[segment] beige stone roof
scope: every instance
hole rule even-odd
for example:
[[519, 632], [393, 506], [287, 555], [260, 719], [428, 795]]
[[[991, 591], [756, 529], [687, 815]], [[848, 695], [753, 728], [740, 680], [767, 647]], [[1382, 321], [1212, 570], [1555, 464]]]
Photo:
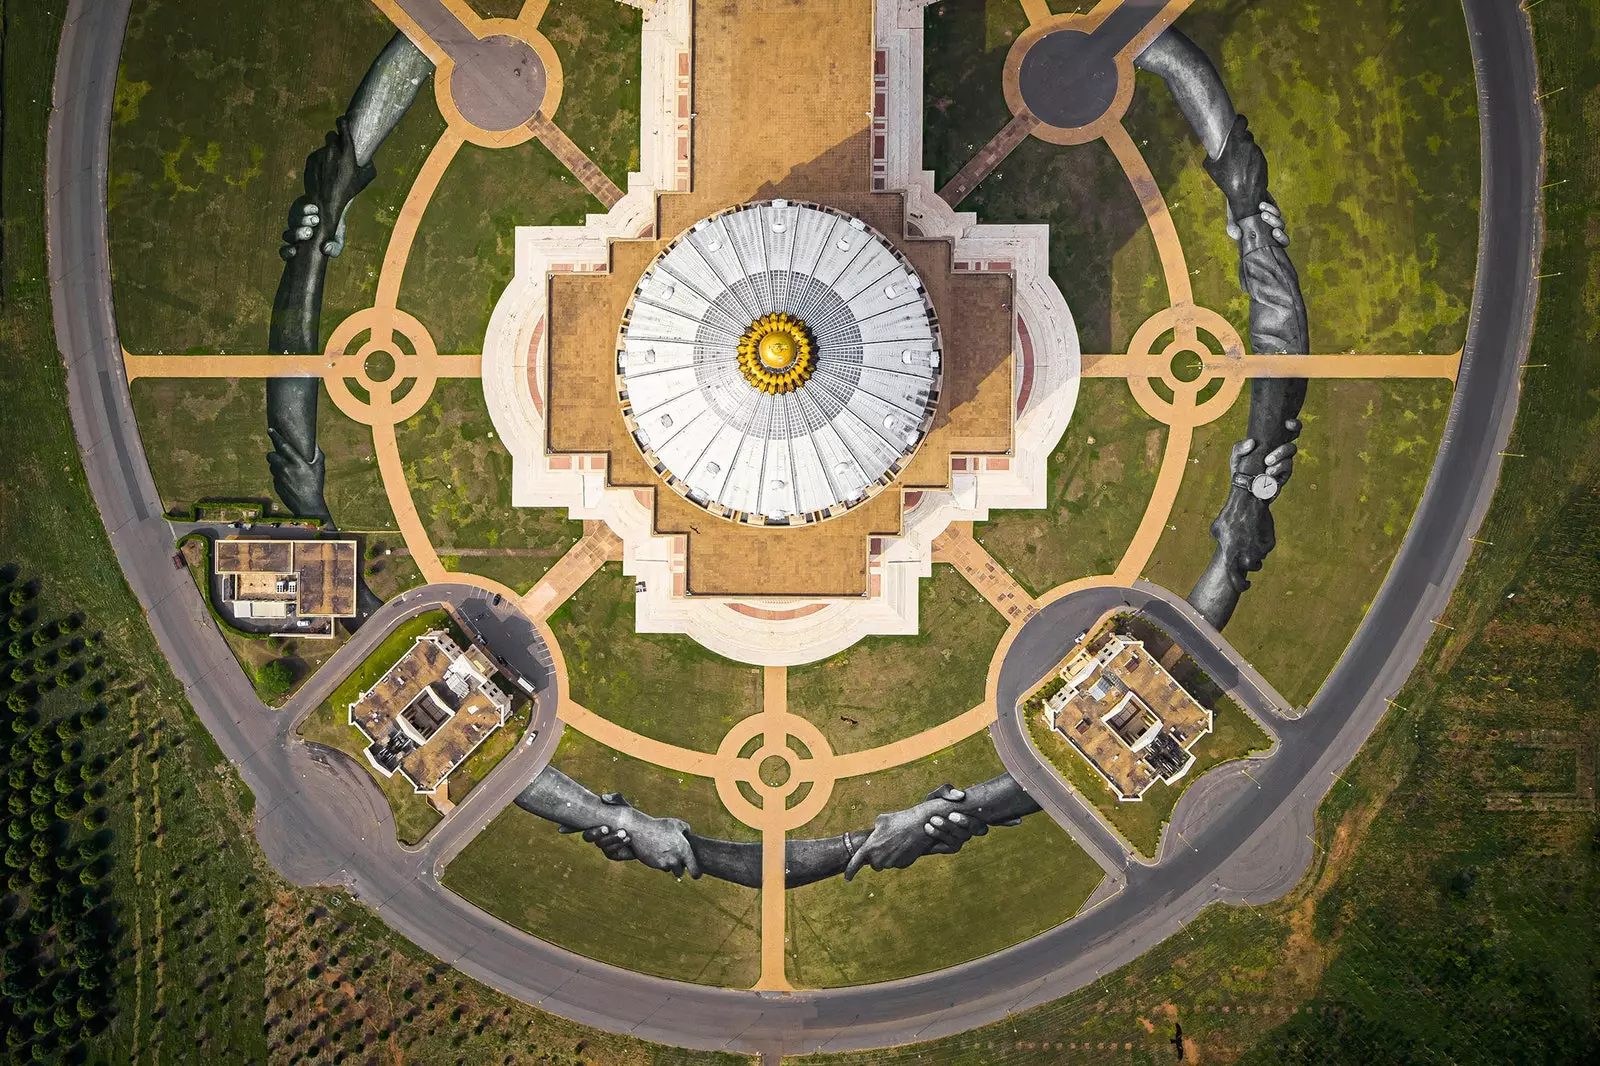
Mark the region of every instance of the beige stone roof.
[[503, 723], [503, 712], [509, 709], [510, 700], [489, 681], [469, 683], [466, 694], [458, 698], [447, 684], [452, 665], [459, 659], [486, 678], [492, 678], [496, 668], [475, 645], [463, 652], [440, 630], [419, 636], [411, 648], [368, 690], [349, 706], [349, 719], [373, 742], [382, 745], [403, 713], [431, 689], [441, 702], [453, 707], [454, 713], [431, 736], [400, 759], [398, 767], [420, 792], [434, 791], [454, 768]]
[[[287, 599], [296, 601], [298, 614], [303, 617], [354, 617], [357, 612], [357, 543], [352, 540], [298, 540], [255, 538], [228, 538], [217, 541], [214, 547], [214, 565], [216, 573], [237, 575], [239, 600]], [[295, 577], [297, 590], [293, 595], [273, 590], [277, 577]]]
[[[1144, 751], [1137, 751], [1104, 720], [1122, 707], [1133, 705], [1154, 715], [1166, 733], [1187, 753], [1198, 739], [1210, 731], [1213, 717], [1146, 650], [1140, 642], [1108, 635], [1094, 641], [1064, 664], [1061, 672], [1069, 681], [1079, 677], [1076, 689], [1063, 689], [1050, 703], [1056, 728], [1125, 799], [1141, 796], [1161, 776], [1148, 762]], [[1095, 661], [1111, 650], [1113, 640], [1122, 644], [1103, 664]], [[1134, 739], [1144, 730], [1131, 729]]]

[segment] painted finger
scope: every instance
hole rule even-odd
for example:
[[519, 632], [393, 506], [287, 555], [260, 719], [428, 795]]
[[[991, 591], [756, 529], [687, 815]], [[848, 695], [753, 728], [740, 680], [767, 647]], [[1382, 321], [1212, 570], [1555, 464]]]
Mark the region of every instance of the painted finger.
[[988, 824], [979, 819], [964, 814], [960, 812], [953, 812], [949, 818], [953, 822], [969, 836], [981, 836], [986, 834], [989, 828]]
[[868, 861], [868, 848], [864, 846], [857, 849], [847, 863], [843, 876], [848, 883]]
[[958, 832], [948, 823], [940, 819], [935, 819], [939, 824], [929, 823], [924, 825], [924, 831], [935, 843], [936, 847], [943, 846], [955, 849], [965, 842], [966, 837]]

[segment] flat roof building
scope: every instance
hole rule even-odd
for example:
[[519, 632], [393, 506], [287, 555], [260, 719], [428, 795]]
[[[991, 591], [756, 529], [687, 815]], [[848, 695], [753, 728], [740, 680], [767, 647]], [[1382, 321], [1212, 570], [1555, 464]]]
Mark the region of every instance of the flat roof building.
[[375, 769], [386, 777], [398, 772], [420, 793], [432, 793], [444, 784], [450, 773], [507, 720], [512, 698], [491, 681], [497, 671], [487, 655], [474, 644], [463, 651], [443, 630], [434, 630], [417, 637], [412, 647], [348, 707], [348, 719], [369, 742], [365, 754]]
[[1199, 704], [1136, 639], [1113, 632], [1100, 641], [1093, 641], [1066, 661], [1059, 675], [1067, 683], [1044, 704], [1050, 726], [1069, 742], [1124, 801], [1138, 800], [1158, 780], [1171, 784], [1182, 778], [1195, 761], [1190, 749], [1213, 728], [1213, 712]]
[[253, 538], [225, 538], [214, 545], [214, 573], [220, 581], [220, 599], [236, 620], [268, 622], [275, 631], [311, 637], [332, 637], [335, 619], [356, 616], [358, 548], [355, 540], [304, 540]]

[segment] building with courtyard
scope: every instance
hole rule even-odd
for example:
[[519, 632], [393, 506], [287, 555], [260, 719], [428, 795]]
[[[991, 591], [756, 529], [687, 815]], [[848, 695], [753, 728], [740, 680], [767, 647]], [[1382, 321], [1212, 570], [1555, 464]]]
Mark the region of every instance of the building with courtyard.
[[511, 697], [493, 682], [496, 669], [485, 652], [474, 644], [463, 651], [445, 631], [435, 630], [418, 636], [410, 649], [348, 707], [348, 720], [369, 742], [364, 752], [371, 765], [386, 778], [398, 772], [420, 793], [433, 793], [445, 784], [452, 771], [504, 724], [511, 710]]
[[334, 636], [336, 619], [356, 616], [358, 548], [355, 540], [302, 540], [235, 537], [216, 541], [213, 554], [219, 601], [237, 624], [254, 631], [323, 638]]
[[1137, 801], [1158, 780], [1171, 785], [1183, 777], [1194, 763], [1193, 745], [1213, 728], [1213, 712], [1199, 704], [1137, 640], [1112, 631], [1088, 643], [1066, 661], [1058, 675], [1066, 684], [1044, 703], [1048, 723], [1090, 764], [1122, 801]]

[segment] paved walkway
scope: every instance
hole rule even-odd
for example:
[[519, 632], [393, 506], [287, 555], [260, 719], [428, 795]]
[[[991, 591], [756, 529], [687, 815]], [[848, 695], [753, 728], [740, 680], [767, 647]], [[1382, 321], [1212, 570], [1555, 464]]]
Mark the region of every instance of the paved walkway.
[[953, 524], [933, 542], [934, 561], [953, 564], [981, 594], [1013, 625], [1026, 621], [1034, 612], [1033, 597], [975, 541], [971, 521]]
[[619, 557], [621, 541], [602, 523], [585, 523], [585, 535], [559, 560], [549, 569], [526, 595], [520, 598], [520, 607], [532, 618], [542, 622], [576, 592], [605, 563]]
[[[1246, 354], [1236, 357], [1209, 353], [1197, 360], [1202, 376], [1242, 375], [1246, 377], [1336, 379], [1433, 378], [1453, 381], [1458, 377], [1462, 352], [1442, 355], [1408, 354]], [[1082, 375], [1091, 378], [1161, 378], [1171, 372], [1171, 359], [1157, 354], [1084, 354], [1082, 358]]]
[[997, 167], [1024, 141], [1038, 124], [1038, 119], [1024, 111], [1015, 117], [970, 161], [937, 194], [952, 207], [956, 207]]
[[548, 117], [540, 112], [527, 122], [528, 128], [584, 186], [596, 198], [609, 210], [624, 197], [624, 192]]

